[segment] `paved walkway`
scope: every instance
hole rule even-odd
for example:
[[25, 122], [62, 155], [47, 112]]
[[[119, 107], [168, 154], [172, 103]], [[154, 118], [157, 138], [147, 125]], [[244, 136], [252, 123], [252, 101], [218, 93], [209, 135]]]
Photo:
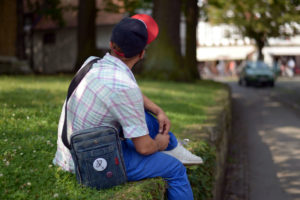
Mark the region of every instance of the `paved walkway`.
[[[300, 200], [300, 110], [294, 107], [289, 106], [284, 102], [279, 100], [285, 97], [282, 93], [277, 95], [277, 90], [266, 88], [251, 88], [240, 87], [233, 81], [230, 85], [232, 89], [233, 99], [233, 139], [231, 145], [230, 158], [231, 158], [227, 176], [225, 199], [254, 200]], [[282, 83], [278, 82], [278, 87]]]

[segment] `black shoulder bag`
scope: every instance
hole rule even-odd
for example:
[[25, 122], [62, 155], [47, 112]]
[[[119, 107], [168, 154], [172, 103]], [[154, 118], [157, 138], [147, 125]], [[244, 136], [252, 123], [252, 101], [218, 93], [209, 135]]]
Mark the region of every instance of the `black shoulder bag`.
[[127, 179], [123, 157], [121, 144], [118, 130], [113, 127], [104, 126], [86, 129], [77, 131], [71, 134], [70, 143], [69, 143], [67, 135], [67, 103], [70, 97], [83, 78], [88, 72], [94, 63], [100, 59], [94, 59], [84, 66], [75, 76], [72, 80], [68, 89], [67, 98], [65, 104], [65, 118], [62, 133], [62, 140], [64, 144], [70, 151], [74, 162], [76, 177], [79, 184], [98, 189], [102, 189], [125, 183]]

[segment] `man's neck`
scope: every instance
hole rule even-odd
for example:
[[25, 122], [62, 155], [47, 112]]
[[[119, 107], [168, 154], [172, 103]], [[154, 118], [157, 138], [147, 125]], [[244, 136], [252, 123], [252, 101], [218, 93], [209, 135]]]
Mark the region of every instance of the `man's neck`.
[[136, 63], [137, 63], [138, 59], [135, 58], [126, 60], [122, 59], [121, 57], [117, 55], [112, 51], [111, 53], [110, 51], [110, 55], [115, 57], [122, 61], [127, 67], [131, 70]]

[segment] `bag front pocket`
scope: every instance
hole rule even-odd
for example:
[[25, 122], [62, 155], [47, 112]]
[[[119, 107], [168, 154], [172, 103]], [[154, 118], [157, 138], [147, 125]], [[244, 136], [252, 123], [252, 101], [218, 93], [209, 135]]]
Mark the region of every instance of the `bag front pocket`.
[[78, 154], [78, 160], [81, 174], [85, 174], [82, 177], [82, 184], [98, 189], [107, 188], [124, 183], [126, 181], [126, 177], [125, 172], [122, 166], [120, 156], [118, 152], [115, 142], [104, 148], [100, 148], [90, 151], [86, 151]]

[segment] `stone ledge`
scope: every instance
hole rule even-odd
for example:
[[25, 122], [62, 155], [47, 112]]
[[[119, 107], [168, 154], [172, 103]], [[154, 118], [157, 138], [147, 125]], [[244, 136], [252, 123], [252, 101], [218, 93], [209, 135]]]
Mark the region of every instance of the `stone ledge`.
[[226, 100], [223, 105], [224, 105], [222, 109], [218, 114], [217, 118], [217, 122], [214, 126], [210, 128], [210, 141], [216, 148], [216, 171], [214, 187], [213, 195], [215, 200], [221, 200], [222, 198], [222, 194], [224, 186], [225, 175], [226, 167], [226, 163], [228, 151], [228, 146], [231, 133], [232, 129], [232, 113], [231, 96], [231, 92], [229, 87], [227, 87], [228, 92], [228, 96]]

